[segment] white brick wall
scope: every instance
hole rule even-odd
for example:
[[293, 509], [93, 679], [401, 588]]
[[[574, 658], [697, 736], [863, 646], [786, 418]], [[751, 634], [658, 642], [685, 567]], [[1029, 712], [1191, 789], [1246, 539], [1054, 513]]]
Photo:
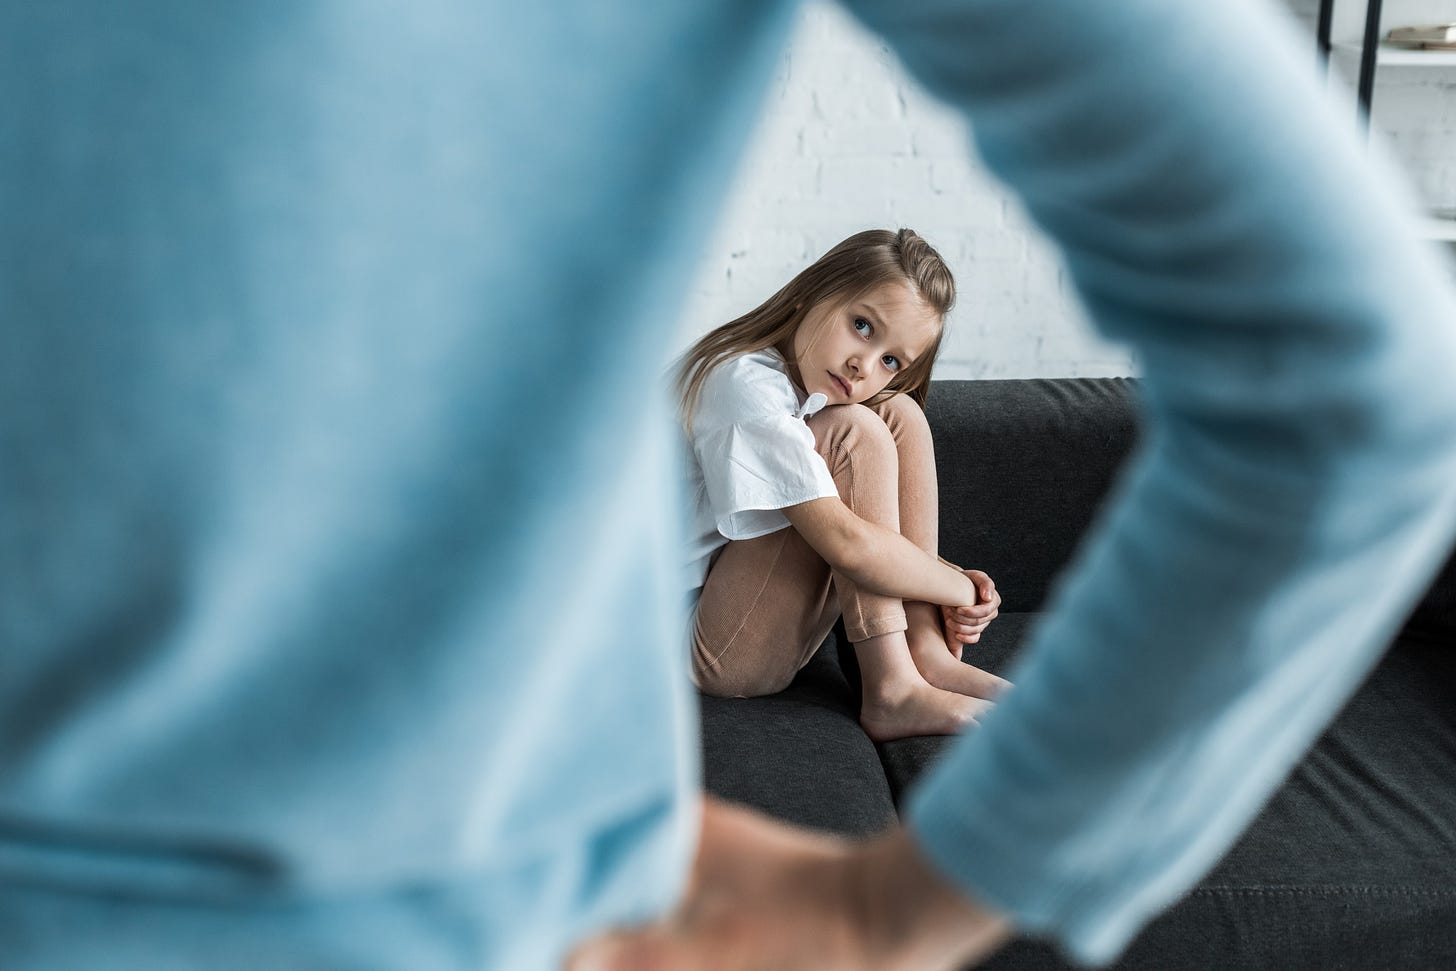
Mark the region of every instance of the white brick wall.
[[[1126, 349], [1104, 342], [1093, 333], [1069, 288], [1054, 248], [1030, 226], [1017, 205], [971, 157], [962, 123], [911, 83], [888, 50], [835, 6], [816, 0], [807, 6], [769, 92], [763, 116], [713, 238], [705, 245], [679, 332], [681, 345], [752, 308], [841, 238], [866, 227], [913, 227], [941, 250], [956, 276], [960, 300], [950, 319], [937, 377], [949, 378], [1135, 375], [1137, 363]], [[1397, 155], [1410, 166], [1417, 188], [1433, 203], [1456, 206], [1456, 70], [1416, 76], [1378, 75], [1376, 127], [1390, 132]], [[1456, 20], [1456, 10], [1431, 10], [1434, 0], [1386, 0], [1385, 24]], [[1336, 39], [1358, 36], [1363, 3], [1346, 0], [1336, 6]], [[1316, 0], [1287, 0], [1308, 27], [1313, 58]]]
[[[1387, 140], [1393, 154], [1403, 165], [1421, 201], [1434, 208], [1456, 208], [1456, 67], [1432, 68], [1381, 67], [1376, 71], [1373, 101], [1373, 129]], [[1381, 35], [1396, 26], [1456, 21], [1456, 0], [1385, 0], [1382, 8]], [[1358, 42], [1362, 36], [1366, 6], [1361, 0], [1342, 0], [1334, 5], [1332, 40]], [[1335, 57], [1336, 76], [1347, 82], [1352, 106], [1359, 62], [1352, 56]], [[1298, 15], [1313, 27], [1319, 0], [1289, 0]]]
[[[1438, 70], [1385, 68], [1377, 71], [1372, 110], [1375, 129], [1389, 139], [1392, 151], [1410, 176], [1419, 198], [1432, 207], [1456, 208], [1456, 67]], [[1446, 18], [1456, 22], [1456, 8]]]

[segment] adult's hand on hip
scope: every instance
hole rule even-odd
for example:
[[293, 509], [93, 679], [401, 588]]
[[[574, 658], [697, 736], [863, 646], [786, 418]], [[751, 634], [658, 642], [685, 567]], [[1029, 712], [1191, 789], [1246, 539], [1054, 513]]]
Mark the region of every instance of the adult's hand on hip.
[[1012, 935], [1009, 922], [958, 893], [927, 865], [906, 829], [899, 827], [872, 841], [854, 842], [785, 825], [760, 814], [706, 798], [699, 849], [685, 898], [674, 913], [655, 925], [610, 933], [581, 945], [567, 961], [567, 971], [749, 971], [786, 968], [807, 971], [959, 971], [987, 957]]

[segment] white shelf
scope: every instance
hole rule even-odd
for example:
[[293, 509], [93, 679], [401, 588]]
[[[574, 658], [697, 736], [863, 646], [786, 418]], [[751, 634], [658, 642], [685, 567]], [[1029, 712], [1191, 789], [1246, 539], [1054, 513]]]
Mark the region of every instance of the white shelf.
[[1456, 219], [1450, 218], [1441, 218], [1430, 216], [1417, 217], [1417, 226], [1420, 236], [1425, 239], [1452, 242], [1456, 242]]
[[[1379, 67], [1415, 67], [1456, 68], [1456, 50], [1433, 50], [1401, 47], [1383, 43], [1377, 48], [1376, 62]], [[1342, 55], [1347, 55], [1358, 60], [1361, 50], [1360, 43], [1351, 41], [1333, 44], [1334, 50]]]
[[[1433, 68], [1456, 69], [1456, 50], [1414, 48], [1382, 42], [1377, 46], [1375, 62], [1378, 68]], [[1412, 230], [1420, 239], [1456, 243], [1456, 211], [1443, 210], [1439, 213], [1412, 214], [1411, 219]], [[1343, 62], [1348, 61], [1352, 72], [1356, 71], [1362, 52], [1360, 42], [1352, 40], [1334, 43], [1332, 47], [1333, 55]], [[1349, 80], [1353, 85], [1354, 73]]]

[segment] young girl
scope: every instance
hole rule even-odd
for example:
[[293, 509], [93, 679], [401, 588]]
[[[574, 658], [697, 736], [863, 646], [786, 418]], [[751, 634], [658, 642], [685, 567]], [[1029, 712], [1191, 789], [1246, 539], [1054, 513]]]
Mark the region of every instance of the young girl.
[[955, 299], [953, 277], [935, 250], [911, 230], [861, 232], [841, 242], [755, 310], [707, 334], [684, 355], [677, 373], [684, 429], [691, 447], [696, 520], [692, 558], [697, 597], [692, 633], [695, 679], [702, 691], [721, 696], [755, 696], [781, 691], [808, 660], [842, 612], [862, 673], [861, 725], [874, 740], [956, 732], [982, 716], [1007, 682], [959, 660], [962, 643], [974, 643], [996, 614], [1000, 599], [984, 572], [960, 569], [937, 557], [937, 488], [931, 434], [922, 409], [946, 314]]

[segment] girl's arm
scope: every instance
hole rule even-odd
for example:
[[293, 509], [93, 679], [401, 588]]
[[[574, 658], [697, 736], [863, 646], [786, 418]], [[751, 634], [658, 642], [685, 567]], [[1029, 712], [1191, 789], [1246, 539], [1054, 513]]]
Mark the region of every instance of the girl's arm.
[[938, 560], [895, 531], [863, 519], [850, 510], [840, 498], [820, 498], [784, 508], [782, 512], [809, 545], [833, 568], [867, 591], [881, 595], [948, 606], [969, 606], [978, 602], [974, 582], [961, 572]]

